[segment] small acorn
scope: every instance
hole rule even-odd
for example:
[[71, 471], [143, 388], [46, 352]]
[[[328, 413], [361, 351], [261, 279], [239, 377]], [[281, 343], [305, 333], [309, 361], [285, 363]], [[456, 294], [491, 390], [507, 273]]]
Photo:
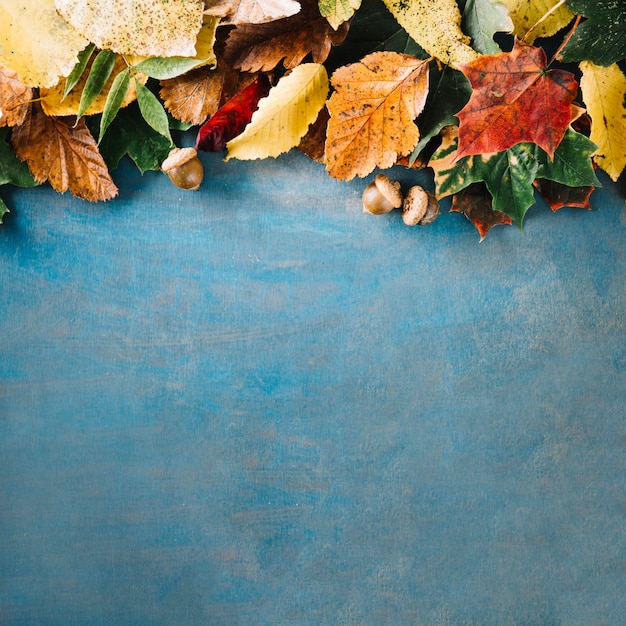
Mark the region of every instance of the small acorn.
[[402, 199], [401, 186], [399, 182], [392, 180], [384, 174], [378, 174], [372, 182], [366, 186], [362, 196], [363, 211], [378, 215], [387, 213], [402, 206]]
[[409, 226], [422, 225], [427, 225], [433, 222], [439, 214], [439, 204], [436, 197], [431, 193], [426, 191], [420, 186], [417, 185], [410, 188], [407, 193], [403, 203], [403, 207], [402, 218], [404, 223]]
[[162, 164], [161, 169], [168, 177], [174, 185], [182, 189], [197, 190], [203, 180], [204, 172], [202, 164], [197, 155], [195, 148], [175, 148], [170, 151], [168, 156]]

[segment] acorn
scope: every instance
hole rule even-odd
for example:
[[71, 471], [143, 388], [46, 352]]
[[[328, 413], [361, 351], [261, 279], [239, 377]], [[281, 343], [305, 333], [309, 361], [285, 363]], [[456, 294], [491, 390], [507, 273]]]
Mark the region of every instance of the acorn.
[[424, 226], [433, 222], [439, 214], [439, 204], [435, 195], [425, 190], [417, 184], [409, 189], [403, 202], [402, 218], [404, 223], [409, 226], [420, 225]]
[[362, 195], [363, 210], [376, 215], [388, 213], [394, 209], [402, 206], [402, 199], [401, 186], [399, 182], [392, 180], [384, 174], [379, 174], [375, 177], [374, 181], [367, 185]]
[[160, 169], [165, 173], [173, 184], [181, 189], [192, 190], [197, 190], [203, 180], [204, 172], [202, 164], [197, 155], [195, 148], [175, 148], [170, 151], [168, 156], [163, 162]]

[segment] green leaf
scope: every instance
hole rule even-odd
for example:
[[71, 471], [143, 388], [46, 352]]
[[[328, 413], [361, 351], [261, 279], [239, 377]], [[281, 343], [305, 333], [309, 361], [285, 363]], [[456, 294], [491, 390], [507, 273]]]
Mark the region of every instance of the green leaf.
[[436, 63], [431, 63], [429, 77], [429, 91], [425, 107], [416, 121], [420, 132], [420, 139], [410, 158], [411, 165], [432, 137], [437, 135], [445, 125], [458, 125], [456, 115], [467, 103], [471, 94], [471, 87], [469, 82], [461, 72], [453, 69], [448, 65], [439, 70]]
[[496, 54], [502, 51], [495, 42], [492, 36], [497, 32], [513, 32], [514, 26], [507, 9], [504, 5], [496, 0], [467, 0], [462, 16], [462, 31], [472, 38], [472, 47], [477, 51], [483, 54]]
[[554, 154], [554, 160], [550, 160], [546, 152], [534, 144], [530, 144], [535, 147], [535, 157], [540, 165], [536, 177], [550, 180], [571, 187], [591, 186], [600, 187], [600, 183], [596, 176], [591, 159], [591, 156], [596, 149], [596, 145], [586, 137], [569, 128]]
[[171, 145], [173, 145], [169, 127], [168, 116], [163, 106], [156, 96], [145, 86], [139, 81], [135, 79], [137, 95], [137, 100], [142, 116], [149, 126], [158, 133], [169, 140]]
[[115, 62], [115, 53], [109, 50], [102, 50], [95, 58], [91, 67], [89, 75], [82, 93], [77, 113], [77, 118], [80, 118], [101, 92], [109, 78], [113, 69]]
[[152, 57], [140, 62], [134, 66], [135, 70], [155, 79], [164, 80], [179, 76], [201, 65], [196, 59], [189, 57], [171, 57], [167, 58], [159, 57]]
[[[99, 145], [99, 149], [109, 169], [114, 170], [118, 165], [123, 156], [128, 155], [133, 161], [142, 174], [149, 170], [159, 170], [162, 162], [168, 155], [172, 146], [171, 142], [148, 126], [143, 117], [136, 102], [119, 111]], [[90, 116], [87, 120], [88, 125], [94, 126], [98, 122]]]
[[332, 48], [328, 59], [325, 65], [330, 72], [338, 67], [359, 61], [368, 54], [378, 51], [388, 51], [411, 55], [424, 60], [430, 56], [406, 33], [387, 9], [381, 0], [363, 0], [360, 8], [356, 13], [350, 24], [350, 29], [343, 44]]
[[126, 97], [130, 84], [129, 68], [126, 68], [117, 75], [114, 80], [108, 94], [100, 121], [100, 125], [98, 142], [99, 144], [107, 129], [119, 111]]
[[571, 11], [587, 18], [584, 22], [580, 24], [567, 44], [561, 52], [565, 62], [591, 61], [597, 65], [608, 66], [621, 60], [626, 57], [626, 3], [622, 0], [567, 0], [566, 4]]
[[10, 212], [7, 206], [2, 199], [1, 197], [0, 199], [0, 224], [4, 223], [3, 222], [3, 218], [6, 213]]
[[65, 86], [63, 96], [64, 99], [75, 86], [80, 79], [92, 55], [95, 48], [95, 44], [90, 44], [78, 54], [78, 61], [68, 76], [65, 81]]
[[488, 155], [479, 155], [464, 157], [443, 168], [438, 167], [437, 161], [449, 158], [457, 150], [456, 140], [453, 145], [443, 146], [433, 155], [430, 164], [435, 171], [435, 179], [436, 193], [439, 198], [457, 193], [471, 184], [483, 181], [493, 198], [493, 210], [506, 213], [521, 230], [526, 211], [534, 204], [534, 191], [532, 183], [537, 176], [539, 164], [534, 155], [533, 143], [520, 143], [504, 151]]

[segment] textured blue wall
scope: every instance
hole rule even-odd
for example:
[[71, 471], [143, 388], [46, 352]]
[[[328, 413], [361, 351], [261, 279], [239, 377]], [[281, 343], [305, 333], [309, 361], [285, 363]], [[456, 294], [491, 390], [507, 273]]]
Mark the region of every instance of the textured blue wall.
[[[14, 209], [0, 229], [0, 500], [0, 624], [281, 625], [614, 625], [624, 623], [626, 572], [626, 212], [614, 185], [594, 193], [595, 211], [563, 210], [553, 215], [542, 203], [528, 213], [524, 235], [512, 227], [494, 229], [482, 244], [469, 221], [445, 212], [432, 227], [408, 229], [396, 214], [377, 218], [360, 213], [361, 181], [340, 184], [298, 153], [274, 161], [224, 164], [219, 156], [204, 156], [208, 176], [200, 193], [179, 192], [159, 173], [138, 174], [126, 166], [115, 174], [122, 187], [119, 200], [95, 206], [42, 188], [14, 191], [7, 200]], [[403, 180], [424, 181], [423, 174], [398, 171]]]

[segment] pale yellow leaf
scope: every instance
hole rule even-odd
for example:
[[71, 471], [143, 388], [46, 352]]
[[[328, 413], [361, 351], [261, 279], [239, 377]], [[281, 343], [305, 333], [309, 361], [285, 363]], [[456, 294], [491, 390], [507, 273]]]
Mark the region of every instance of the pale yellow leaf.
[[288, 17], [297, 14], [302, 6], [295, 0], [210, 0], [204, 13], [222, 18], [222, 24], [228, 25], [249, 24], [261, 24]]
[[56, 0], [57, 10], [74, 28], [101, 49], [108, 49], [123, 54], [164, 57], [173, 56], [192, 57], [196, 55], [195, 44], [198, 33], [202, 25], [203, 0], [178, 0], [174, 2], [167, 0], [134, 0], [130, 2], [116, 2], [97, 0]]
[[597, 66], [590, 62], [586, 61], [579, 64], [583, 74], [580, 83], [583, 99], [592, 122], [590, 138], [598, 147], [594, 155], [594, 160], [598, 166], [607, 172], [613, 181], [617, 180], [626, 165], [626, 108], [625, 104], [626, 90], [626, 78], [616, 63], [608, 67]]
[[26, 85], [36, 87], [50, 87], [56, 84], [60, 78], [68, 75], [76, 63], [78, 52], [89, 43], [58, 15], [55, 8], [54, 0], [38, 0], [34, 2], [25, 2], [21, 0], [0, 0], [0, 64], [16, 72], [21, 82]]
[[470, 47], [470, 38], [463, 34], [461, 30], [461, 15], [456, 0], [384, 0], [385, 5], [408, 34], [429, 54], [435, 57], [445, 64], [455, 66], [461, 63], [466, 63], [477, 58], [479, 54]]
[[350, 19], [361, 5], [361, 0], [319, 0], [319, 9], [322, 16], [326, 17], [329, 23], [335, 30], [343, 23]]
[[[532, 28], [534, 28], [525, 41], [531, 45], [538, 37], [549, 37], [567, 25], [574, 17], [573, 13], [563, 4], [557, 0], [500, 0], [507, 8], [514, 25], [514, 34], [520, 38], [524, 38], [527, 32]], [[554, 10], [557, 4], [561, 5]]]
[[247, 160], [277, 156], [298, 145], [310, 126], [315, 121], [327, 98], [329, 85], [326, 69], [321, 64], [310, 63], [300, 65], [279, 80], [266, 98], [262, 99], [244, 132], [227, 143], [228, 152], [225, 160], [232, 158]]
[[[89, 72], [89, 65], [72, 91], [64, 98], [64, 82], [62, 81], [53, 87], [47, 89], [41, 88], [39, 93], [44, 113], [49, 116], [68, 116], [77, 114], [82, 94]], [[118, 56], [115, 61], [115, 65], [110, 77], [100, 93], [84, 114], [89, 115], [97, 114], [103, 111], [109, 91], [116, 76], [127, 67], [122, 57]], [[125, 107], [136, 99], [135, 82], [130, 80], [129, 88], [125, 99], [121, 106]], [[145, 84], [148, 77], [137, 73], [136, 78]]]

